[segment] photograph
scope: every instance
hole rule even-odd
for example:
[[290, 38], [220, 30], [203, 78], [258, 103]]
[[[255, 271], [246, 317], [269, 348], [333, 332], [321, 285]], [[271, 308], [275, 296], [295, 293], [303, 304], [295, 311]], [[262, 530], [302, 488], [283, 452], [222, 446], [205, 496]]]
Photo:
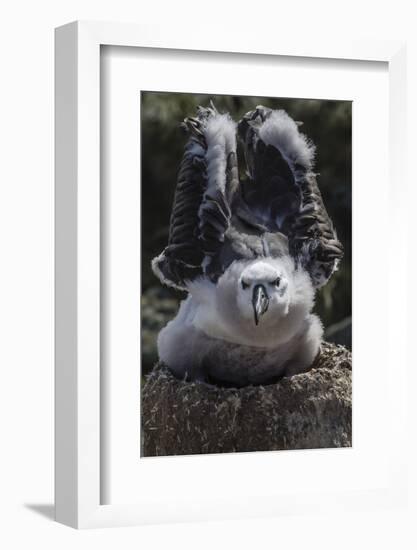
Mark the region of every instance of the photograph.
[[139, 359], [141, 387], [141, 457], [345, 447], [352, 446], [352, 152], [352, 101], [142, 91], [140, 128], [141, 190], [141, 355]]
[[2, 183], [2, 337], [2, 508], [0, 550], [134, 549], [177, 550], [265, 549], [278, 544], [291, 550], [417, 549], [417, 438], [413, 436], [417, 422], [415, 350], [415, 213], [417, 186], [415, 180], [417, 65], [416, 20], [412, 3], [350, 3], [344, 8], [328, 1], [272, 2], [130, 2], [20, 0], [2, 3]]

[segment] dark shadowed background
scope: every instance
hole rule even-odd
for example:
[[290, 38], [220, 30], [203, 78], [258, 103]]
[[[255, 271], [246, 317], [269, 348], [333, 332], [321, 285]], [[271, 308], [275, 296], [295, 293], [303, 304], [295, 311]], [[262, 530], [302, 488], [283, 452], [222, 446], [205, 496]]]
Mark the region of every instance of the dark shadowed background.
[[[318, 181], [326, 207], [335, 225], [339, 238], [344, 245], [345, 255], [338, 271], [326, 286], [317, 292], [315, 309], [324, 324], [326, 339], [351, 347], [351, 114], [351, 102], [340, 101], [236, 96], [223, 96], [174, 93], [142, 92], [141, 96], [142, 222], [142, 374], [148, 372], [157, 360], [156, 339], [159, 331], [176, 313], [179, 302], [185, 295], [161, 285], [153, 273], [150, 265], [152, 258], [159, 254], [167, 244], [171, 209], [176, 185], [176, 178], [187, 137], [180, 126], [185, 116], [194, 115], [198, 105], [207, 106], [211, 99], [220, 112], [228, 111], [236, 122], [248, 111], [260, 104], [275, 109], [284, 109], [294, 120], [304, 122], [301, 131], [311, 138], [317, 147], [315, 171], [319, 174]], [[239, 169], [244, 173], [244, 166], [240, 164]], [[239, 159], [244, 158], [238, 148]]]

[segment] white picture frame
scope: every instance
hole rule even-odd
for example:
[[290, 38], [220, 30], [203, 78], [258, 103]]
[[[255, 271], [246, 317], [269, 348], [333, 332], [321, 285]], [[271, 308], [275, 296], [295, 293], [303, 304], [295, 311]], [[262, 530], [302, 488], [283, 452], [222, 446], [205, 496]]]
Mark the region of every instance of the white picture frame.
[[[259, 33], [253, 43], [249, 43], [247, 34], [239, 31], [210, 33], [210, 29], [190, 29], [186, 36], [168, 27], [155, 27], [107, 23], [74, 22], [56, 29], [56, 330], [56, 520], [76, 528], [127, 525], [166, 521], [254, 516], [307, 511], [314, 505], [315, 510], [339, 506], [343, 509], [356, 506], [395, 505], [404, 500], [406, 487], [403, 425], [406, 417], [403, 397], [406, 386], [406, 352], [405, 331], [399, 331], [398, 351], [396, 373], [397, 395], [395, 405], [396, 447], [389, 455], [389, 473], [384, 489], [338, 494], [289, 494], [283, 501], [259, 500], [250, 507], [240, 506], [230, 507], [230, 503], [209, 501], [191, 514], [175, 504], [175, 495], [167, 496], [165, 507], [153, 502], [150, 494], [147, 508], [133, 504], [101, 504], [101, 466], [100, 348], [100, 49], [102, 45], [234, 53], [342, 60], [387, 62], [389, 74], [389, 100], [390, 180], [392, 215], [395, 219], [392, 241], [406, 232], [401, 211], [400, 197], [405, 187], [405, 46], [402, 42], [375, 41], [328, 43], [324, 40], [284, 40]], [[404, 320], [406, 294], [404, 285], [389, 305], [391, 317]], [[396, 266], [404, 266], [407, 247], [404, 238], [391, 259]], [[400, 267], [396, 277], [405, 276]]]

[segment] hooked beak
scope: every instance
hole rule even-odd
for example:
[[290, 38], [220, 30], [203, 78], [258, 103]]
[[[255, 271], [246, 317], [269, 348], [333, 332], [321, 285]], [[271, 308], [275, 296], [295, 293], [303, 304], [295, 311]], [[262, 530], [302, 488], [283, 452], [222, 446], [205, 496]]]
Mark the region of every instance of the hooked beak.
[[258, 325], [260, 317], [268, 310], [269, 302], [269, 297], [263, 284], [259, 284], [254, 287], [253, 292], [253, 296], [252, 301], [254, 310], [254, 314], [255, 324]]

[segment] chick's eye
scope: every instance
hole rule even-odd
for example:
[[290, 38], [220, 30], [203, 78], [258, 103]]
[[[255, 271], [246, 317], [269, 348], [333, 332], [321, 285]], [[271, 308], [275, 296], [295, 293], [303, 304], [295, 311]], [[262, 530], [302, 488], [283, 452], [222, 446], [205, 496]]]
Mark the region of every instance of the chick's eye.
[[272, 285], [276, 286], [274, 287], [279, 287], [281, 279], [279, 278], [281, 277], [277, 277], [277, 279], [275, 279], [272, 283]]
[[242, 287], [244, 290], [248, 288], [250, 286], [248, 282], [247, 284], [243, 279], [241, 282]]

